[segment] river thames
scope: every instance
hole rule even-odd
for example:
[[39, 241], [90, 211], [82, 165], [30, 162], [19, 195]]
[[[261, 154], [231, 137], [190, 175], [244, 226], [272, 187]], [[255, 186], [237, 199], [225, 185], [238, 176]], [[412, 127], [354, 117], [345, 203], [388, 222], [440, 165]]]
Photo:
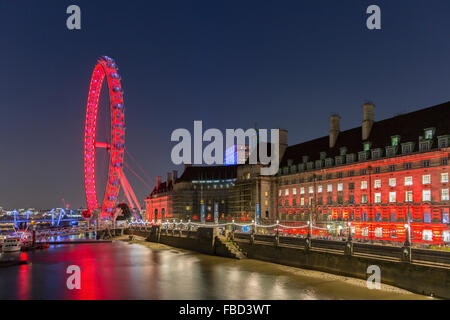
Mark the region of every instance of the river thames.
[[[297, 300], [312, 299], [430, 299], [426, 297], [388, 286], [383, 286], [381, 290], [370, 290], [366, 288], [365, 281], [279, 265], [250, 259], [238, 260], [205, 255], [155, 244], [115, 241], [110, 243], [55, 245], [46, 250], [22, 253], [22, 257], [28, 259], [29, 264], [0, 269], [0, 299], [188, 299], [293, 299]], [[69, 265], [78, 265], [81, 270], [81, 289], [68, 290], [66, 283], [69, 276], [66, 271]]]

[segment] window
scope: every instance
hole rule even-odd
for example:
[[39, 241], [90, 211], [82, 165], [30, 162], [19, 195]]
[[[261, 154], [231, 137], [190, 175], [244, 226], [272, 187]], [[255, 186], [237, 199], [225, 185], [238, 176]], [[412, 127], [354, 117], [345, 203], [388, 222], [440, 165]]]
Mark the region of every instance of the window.
[[442, 238], [444, 242], [450, 242], [450, 231], [448, 230], [444, 230], [442, 234]]
[[[390, 221], [392, 222], [396, 222], [396, 215], [395, 211], [392, 211], [390, 215]], [[392, 238], [392, 233], [391, 236]]]
[[354, 172], [355, 171], [351, 170], [348, 172], [348, 176], [350, 177], [354, 176]]
[[449, 222], [450, 224], [449, 215], [449, 210], [448, 208], [444, 208], [443, 210], [442, 208], [442, 223], [448, 224]]
[[361, 229], [362, 235], [362, 236], [367, 237], [368, 237], [368, 227], [365, 227]]
[[370, 150], [371, 144], [370, 142], [364, 142], [363, 145], [363, 150], [366, 151]]
[[381, 158], [382, 154], [382, 149], [378, 149], [380, 148], [373, 150], [372, 153], [372, 157], [373, 159], [377, 159]]
[[448, 183], [448, 173], [441, 173], [441, 183]]
[[396, 202], [396, 192], [389, 192], [389, 202], [394, 203], [392, 202]]
[[381, 180], [375, 180], [374, 183], [374, 188], [381, 188]]
[[429, 167], [430, 165], [430, 161], [428, 160], [424, 160], [422, 164], [423, 164], [423, 167]]
[[313, 186], [310, 186], [309, 189], [309, 193], [314, 193], [314, 190]]
[[422, 152], [426, 152], [430, 150], [430, 145], [429, 141], [422, 141], [421, 143], [420, 141], [419, 147], [419, 151]]
[[380, 238], [382, 238], [383, 234], [382, 236], [382, 229], [381, 227], [377, 227], [376, 229], [375, 227], [375, 237]]
[[450, 136], [446, 135], [447, 136], [439, 136], [438, 139], [438, 147], [441, 148], [447, 148], [449, 143], [447, 142], [449, 142], [449, 138]]
[[413, 200], [413, 192], [411, 191], [406, 191], [405, 194], [405, 202], [412, 202]]
[[283, 195], [282, 194], [282, 190], [280, 188], [279, 192], [279, 196]]
[[424, 219], [423, 217], [424, 223], [431, 223], [431, 214], [430, 209], [425, 209], [424, 214]]
[[398, 146], [400, 141], [400, 136], [392, 136], [391, 139], [391, 145], [394, 146]]
[[343, 183], [338, 183], [337, 187], [337, 191], [343, 191]]
[[395, 171], [395, 165], [390, 165], [389, 167], [389, 171]]
[[367, 173], [367, 169], [361, 169], [360, 172], [361, 175], [366, 175]]
[[374, 172], [378, 174], [379, 172], [380, 174], [381, 168], [379, 167], [375, 167], [374, 170]]
[[296, 195], [297, 193], [297, 189], [295, 188], [293, 188], [293, 195]]
[[441, 165], [445, 166], [448, 165], [448, 158], [442, 158], [441, 161]]
[[323, 187], [321, 186], [323, 185], [319, 185], [318, 188], [318, 190], [317, 190], [319, 193], [322, 192]]
[[285, 189], [285, 194], [286, 196], [289, 195], [289, 189]]
[[361, 189], [367, 189], [367, 181], [361, 181]]
[[346, 157], [346, 162], [349, 163], [350, 163], [354, 162], [355, 158], [355, 154], [347, 154]]
[[337, 200], [338, 204], [342, 204], [343, 202], [343, 196], [342, 195], [338, 195]]
[[301, 205], [304, 206], [304, 202], [305, 204], [304, 199], [304, 198], [299, 199], [301, 200]]
[[409, 162], [404, 164], [404, 169], [406, 170], [410, 170], [412, 167], [412, 163]]
[[375, 221], [380, 222], [381, 222], [382, 218], [381, 217], [381, 213], [380, 212], [376, 212], [375, 217]]
[[411, 142], [406, 142], [408, 143], [402, 143], [402, 153], [404, 154], [408, 154], [412, 152], [413, 150], [413, 146], [415, 145]]
[[321, 168], [322, 166], [323, 161], [321, 160], [316, 160], [315, 163], [315, 167], [317, 168]]
[[427, 128], [429, 129], [425, 129], [424, 132], [425, 139], [432, 139], [433, 137], [433, 130], [434, 132], [433, 128]]
[[432, 230], [423, 230], [423, 240], [426, 241], [432, 241], [433, 237], [432, 236]]
[[361, 203], [367, 203], [367, 196], [368, 195], [365, 194], [361, 195]]
[[342, 172], [338, 172], [337, 175], [338, 178], [342, 178], [343, 175]]
[[396, 185], [396, 178], [389, 178], [389, 186], [391, 187], [395, 187]]
[[389, 157], [393, 157], [395, 156], [397, 152], [398, 146], [387, 146], [386, 149], [386, 156]]
[[407, 186], [411, 185], [413, 184], [413, 180], [412, 176], [408, 176], [403, 179], [405, 179], [404, 181], [404, 185]]
[[349, 203], [353, 203], [351, 204], [355, 203], [354, 199], [354, 195], [350, 195], [349, 198]]
[[332, 196], [328, 196], [327, 199], [328, 204], [332, 204]]
[[265, 194], [266, 197], [268, 197], [268, 191], [266, 191]]
[[381, 193], [375, 193], [375, 200], [374, 198], [375, 203], [381, 203]]
[[422, 193], [422, 201], [431, 201], [431, 190], [423, 190]]
[[354, 190], [354, 183], [352, 182], [353, 183], [349, 183], [349, 190]]
[[328, 184], [327, 187], [327, 192], [332, 192], [332, 184]]
[[422, 175], [422, 184], [430, 184], [431, 182], [431, 175]]
[[448, 188], [446, 189], [442, 189], [441, 192], [441, 201], [448, 201], [449, 199], [449, 190]]
[[332, 174], [330, 173], [326, 175], [326, 179], [328, 180], [332, 179]]
[[366, 161], [368, 158], [368, 151], [360, 151], [362, 152], [358, 152], [358, 155], [359, 161]]
[[306, 188], [302, 187], [300, 189], [300, 194], [304, 194], [305, 193], [305, 189]]

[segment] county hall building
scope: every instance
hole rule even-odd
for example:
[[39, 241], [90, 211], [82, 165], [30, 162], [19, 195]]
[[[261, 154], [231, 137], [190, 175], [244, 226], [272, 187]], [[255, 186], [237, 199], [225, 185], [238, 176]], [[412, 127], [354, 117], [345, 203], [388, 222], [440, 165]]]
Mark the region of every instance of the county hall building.
[[[346, 236], [350, 229], [354, 238], [379, 242], [389, 241], [404, 242], [409, 218], [412, 241], [416, 243], [439, 243], [450, 242], [449, 225], [449, 173], [448, 160], [450, 152], [450, 102], [379, 121], [374, 120], [375, 106], [369, 102], [357, 109], [362, 118], [361, 126], [344, 131], [340, 131], [340, 116], [331, 115], [329, 134], [320, 138], [294, 145], [287, 146], [287, 130], [280, 131], [280, 168], [277, 175], [269, 177], [259, 175], [259, 165], [248, 165], [204, 167], [187, 167], [180, 178], [168, 175], [166, 183], [158, 180], [157, 186], [146, 200], [148, 220], [167, 218], [202, 220], [201, 216], [206, 214], [206, 221], [247, 221], [254, 218], [264, 224], [279, 221], [282, 225], [304, 226], [311, 220], [314, 227], [313, 233], [324, 236]], [[283, 230], [295, 233], [306, 233], [308, 228]]]
[[350, 229], [354, 238], [365, 239], [376, 241], [404, 241], [408, 219], [408, 212], [411, 225], [411, 237], [413, 242], [434, 243], [449, 242], [449, 174], [450, 102], [380, 121], [374, 121], [375, 106], [369, 102], [362, 106], [362, 125], [346, 131], [340, 131], [340, 118], [337, 114], [330, 117], [330, 128], [328, 136], [287, 147], [282, 160], [277, 178], [278, 188], [277, 198], [278, 204], [277, 216], [282, 222], [308, 221], [312, 213], [313, 225], [320, 227], [313, 233], [343, 235]]

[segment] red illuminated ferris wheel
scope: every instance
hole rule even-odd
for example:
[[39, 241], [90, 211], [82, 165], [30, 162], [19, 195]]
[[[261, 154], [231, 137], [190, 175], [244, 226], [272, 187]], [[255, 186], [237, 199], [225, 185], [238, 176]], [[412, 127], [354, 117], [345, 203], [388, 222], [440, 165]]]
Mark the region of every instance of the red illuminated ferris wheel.
[[[121, 185], [130, 204], [141, 211], [138, 201], [123, 172], [125, 145], [125, 120], [124, 115], [123, 92], [117, 66], [112, 58], [105, 56], [99, 58], [94, 70], [91, 79], [87, 104], [84, 141], [84, 176], [86, 200], [88, 209], [87, 217], [91, 216], [94, 210], [101, 210], [101, 217], [111, 215], [116, 204]], [[107, 80], [110, 104], [110, 142], [100, 142], [96, 141], [97, 118], [98, 112], [98, 105], [101, 89], [105, 76]], [[109, 154], [109, 163], [106, 187], [103, 201], [100, 206], [97, 198], [95, 164], [96, 162], [96, 148], [106, 148]]]

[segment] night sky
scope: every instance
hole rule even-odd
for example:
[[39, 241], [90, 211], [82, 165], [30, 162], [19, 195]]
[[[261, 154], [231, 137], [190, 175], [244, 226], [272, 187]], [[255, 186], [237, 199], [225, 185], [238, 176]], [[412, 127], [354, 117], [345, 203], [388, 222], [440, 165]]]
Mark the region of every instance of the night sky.
[[[450, 1], [379, 1], [350, 0], [308, 1], [249, 1], [245, 0], [147, 1], [10, 1], [2, 0], [0, 4], [1, 71], [0, 88], [2, 119], [0, 130], [0, 206], [7, 208], [50, 208], [60, 206], [62, 197], [75, 208], [85, 205], [83, 181], [82, 143], [86, 102], [91, 74], [98, 56], [106, 54], [114, 58], [120, 68], [126, 108], [126, 147], [145, 170], [153, 187], [155, 178], [175, 168], [170, 159], [170, 133], [177, 128], [193, 129], [193, 120], [203, 120], [204, 128], [247, 128], [257, 126], [261, 128], [284, 128], [289, 130], [289, 145], [328, 134], [330, 113], [340, 113], [342, 130], [361, 125], [362, 105], [367, 99], [376, 103], [375, 118], [379, 120], [450, 100]], [[371, 3], [381, 6], [382, 30], [371, 31], [366, 28], [366, 9]], [[81, 30], [70, 31], [66, 27], [66, 9], [71, 3], [81, 7]], [[141, 202], [150, 191], [127, 171], [128, 176]]]

